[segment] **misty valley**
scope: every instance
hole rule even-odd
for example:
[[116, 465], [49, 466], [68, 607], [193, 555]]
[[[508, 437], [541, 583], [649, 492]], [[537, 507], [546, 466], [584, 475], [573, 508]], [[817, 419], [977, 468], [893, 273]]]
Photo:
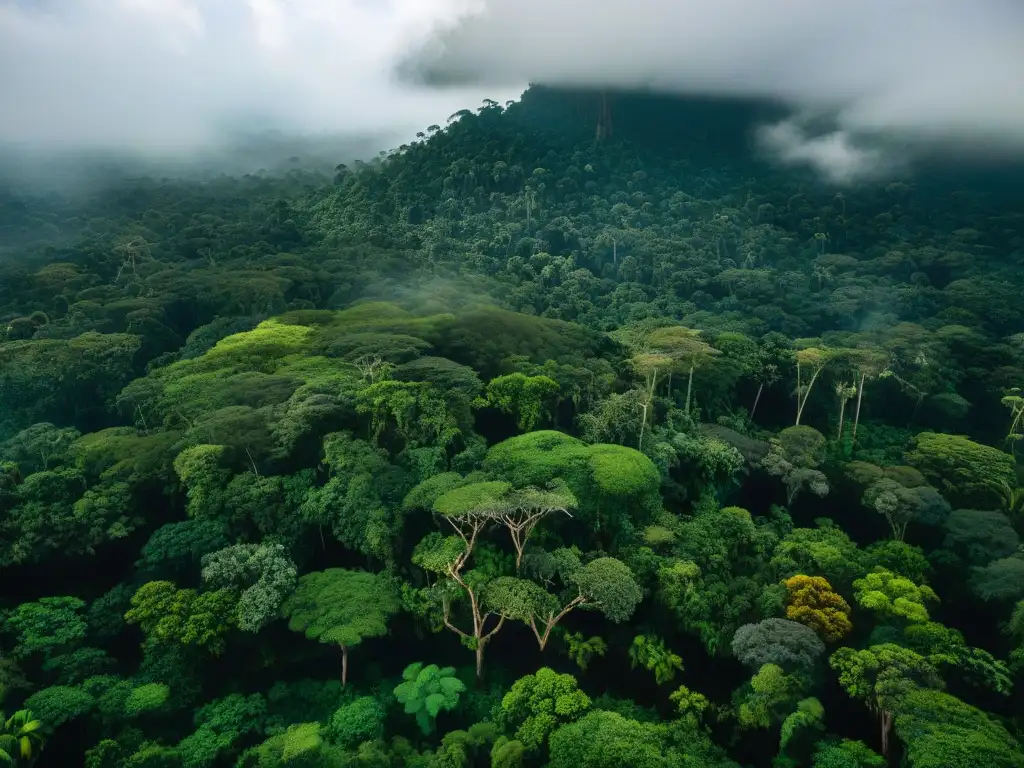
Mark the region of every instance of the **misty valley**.
[[19, 161], [0, 176], [0, 765], [125, 768], [1024, 768], [1024, 226], [1017, 166], [928, 164], [839, 185], [760, 153], [753, 132], [782, 114], [770, 103], [533, 86], [518, 100], [471, 105], [379, 154], [371, 139], [312, 145], [273, 135], [187, 167]]

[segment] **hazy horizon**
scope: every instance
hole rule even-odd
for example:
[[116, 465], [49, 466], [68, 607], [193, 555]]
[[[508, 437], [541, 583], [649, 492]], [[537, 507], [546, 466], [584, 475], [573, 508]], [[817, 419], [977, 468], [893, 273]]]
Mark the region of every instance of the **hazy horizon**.
[[[229, 152], [239, 132], [281, 131], [285, 136], [378, 141], [381, 150], [400, 145], [426, 126], [489, 97], [501, 102], [518, 96], [528, 82], [567, 86], [641, 87], [667, 93], [779, 100], [792, 110], [787, 118], [758, 130], [761, 147], [782, 162], [814, 169], [828, 181], [841, 184], [910, 168], [907, 164], [936, 153], [966, 158], [1024, 157], [1024, 91], [1014, 84], [1014, 73], [1024, 72], [1024, 6], [1009, 0], [934, 0], [925, 7], [915, 0], [865, 0], [855, 5], [823, 5], [806, 0], [772, 4], [727, 0], [712, 5], [692, 0], [667, 5], [659, 0], [590, 3], [574, 0], [224, 0], [215, 6], [192, 0], [0, 0], [0, 143], [29, 158], [111, 153], [168, 165]], [[834, 127], [824, 132], [811, 127], [822, 117]]]

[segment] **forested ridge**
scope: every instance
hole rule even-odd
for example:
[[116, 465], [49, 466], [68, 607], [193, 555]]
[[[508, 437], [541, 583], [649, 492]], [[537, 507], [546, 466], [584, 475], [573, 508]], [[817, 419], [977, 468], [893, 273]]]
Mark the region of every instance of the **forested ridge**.
[[1024, 766], [1024, 471], [1018, 457], [1024, 422], [1024, 218], [991, 179], [945, 174], [835, 189], [750, 153], [748, 129], [771, 110], [738, 104], [531, 88], [519, 102], [461, 111], [396, 150], [322, 174], [306, 170], [191, 179], [125, 177], [62, 193], [0, 185], [0, 764], [102, 768], [595, 766], [816, 768]]

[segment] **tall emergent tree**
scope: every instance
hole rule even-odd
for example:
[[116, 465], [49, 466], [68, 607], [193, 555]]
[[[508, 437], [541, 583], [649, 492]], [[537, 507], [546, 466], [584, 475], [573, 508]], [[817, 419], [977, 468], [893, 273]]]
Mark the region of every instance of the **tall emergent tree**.
[[640, 352], [631, 359], [632, 368], [645, 380], [640, 401], [641, 419], [637, 449], [642, 450], [645, 430], [653, 424], [653, 408], [657, 384], [660, 375], [670, 370], [673, 363], [671, 358], [667, 355], [662, 353]]
[[[798, 350], [795, 354], [797, 366], [797, 384], [796, 388], [797, 406], [795, 425], [799, 426], [807, 403], [813, 388], [821, 373], [836, 354], [833, 350], [816, 346], [808, 346]], [[805, 379], [807, 370], [810, 372], [810, 377]]]
[[684, 409], [685, 414], [690, 415], [694, 373], [697, 369], [708, 364], [722, 352], [700, 339], [700, 331], [682, 327], [668, 327], [655, 330], [647, 337], [647, 342], [653, 352], [668, 357], [676, 367], [687, 374], [687, 386]]
[[847, 357], [854, 369], [858, 379], [855, 385], [856, 395], [856, 403], [852, 433], [852, 441], [856, 443], [865, 386], [868, 379], [873, 379], [880, 376], [888, 364], [888, 355], [882, 349], [871, 347], [848, 349]]
[[323, 643], [338, 645], [342, 652], [342, 685], [347, 685], [349, 649], [368, 638], [379, 637], [387, 633], [389, 618], [399, 610], [398, 592], [387, 575], [337, 568], [302, 575], [294, 593], [285, 601], [282, 610], [289, 619], [289, 627]]
[[503, 615], [526, 624], [534, 634], [541, 651], [545, 650], [555, 628], [568, 614], [577, 609], [598, 611], [614, 623], [623, 623], [631, 617], [643, 597], [643, 592], [630, 568], [616, 558], [598, 557], [583, 565], [578, 554], [571, 549], [561, 548], [551, 553], [542, 553], [532, 557], [531, 570], [536, 578], [551, 587], [559, 580], [564, 587], [556, 595], [528, 578], [498, 577], [488, 585], [487, 597], [489, 604], [501, 610]]
[[895, 707], [899, 696], [911, 687], [939, 688], [942, 683], [937, 671], [928, 659], [907, 648], [891, 643], [887, 643], [860, 650], [844, 646], [833, 653], [829, 661], [831, 667], [837, 672], [840, 684], [851, 697], [862, 700], [879, 720], [882, 755], [888, 755], [890, 734], [892, 727]]
[[534, 529], [543, 519], [556, 512], [571, 516], [569, 510], [577, 506], [576, 498], [564, 483], [556, 481], [547, 488], [528, 487], [515, 490], [511, 484], [499, 480], [469, 484], [449, 491], [435, 500], [434, 510], [443, 516], [467, 543], [474, 530], [482, 530], [492, 524], [503, 526], [509, 531], [516, 554], [516, 571], [521, 567], [524, 550]]

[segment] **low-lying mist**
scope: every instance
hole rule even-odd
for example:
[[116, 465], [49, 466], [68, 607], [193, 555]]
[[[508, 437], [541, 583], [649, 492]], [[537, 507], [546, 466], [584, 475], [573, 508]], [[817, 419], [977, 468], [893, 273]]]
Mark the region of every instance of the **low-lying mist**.
[[86, 194], [126, 179], [142, 177], [200, 180], [221, 175], [242, 176], [261, 172], [280, 174], [295, 170], [331, 175], [338, 164], [370, 160], [381, 151], [394, 147], [403, 137], [392, 133], [359, 136], [347, 135], [306, 135], [268, 131], [226, 138], [215, 145], [198, 148], [188, 155], [164, 155], [137, 150], [71, 148], [59, 150], [35, 146], [0, 145], [0, 192], [24, 194], [43, 194], [54, 191], [66, 196]]

